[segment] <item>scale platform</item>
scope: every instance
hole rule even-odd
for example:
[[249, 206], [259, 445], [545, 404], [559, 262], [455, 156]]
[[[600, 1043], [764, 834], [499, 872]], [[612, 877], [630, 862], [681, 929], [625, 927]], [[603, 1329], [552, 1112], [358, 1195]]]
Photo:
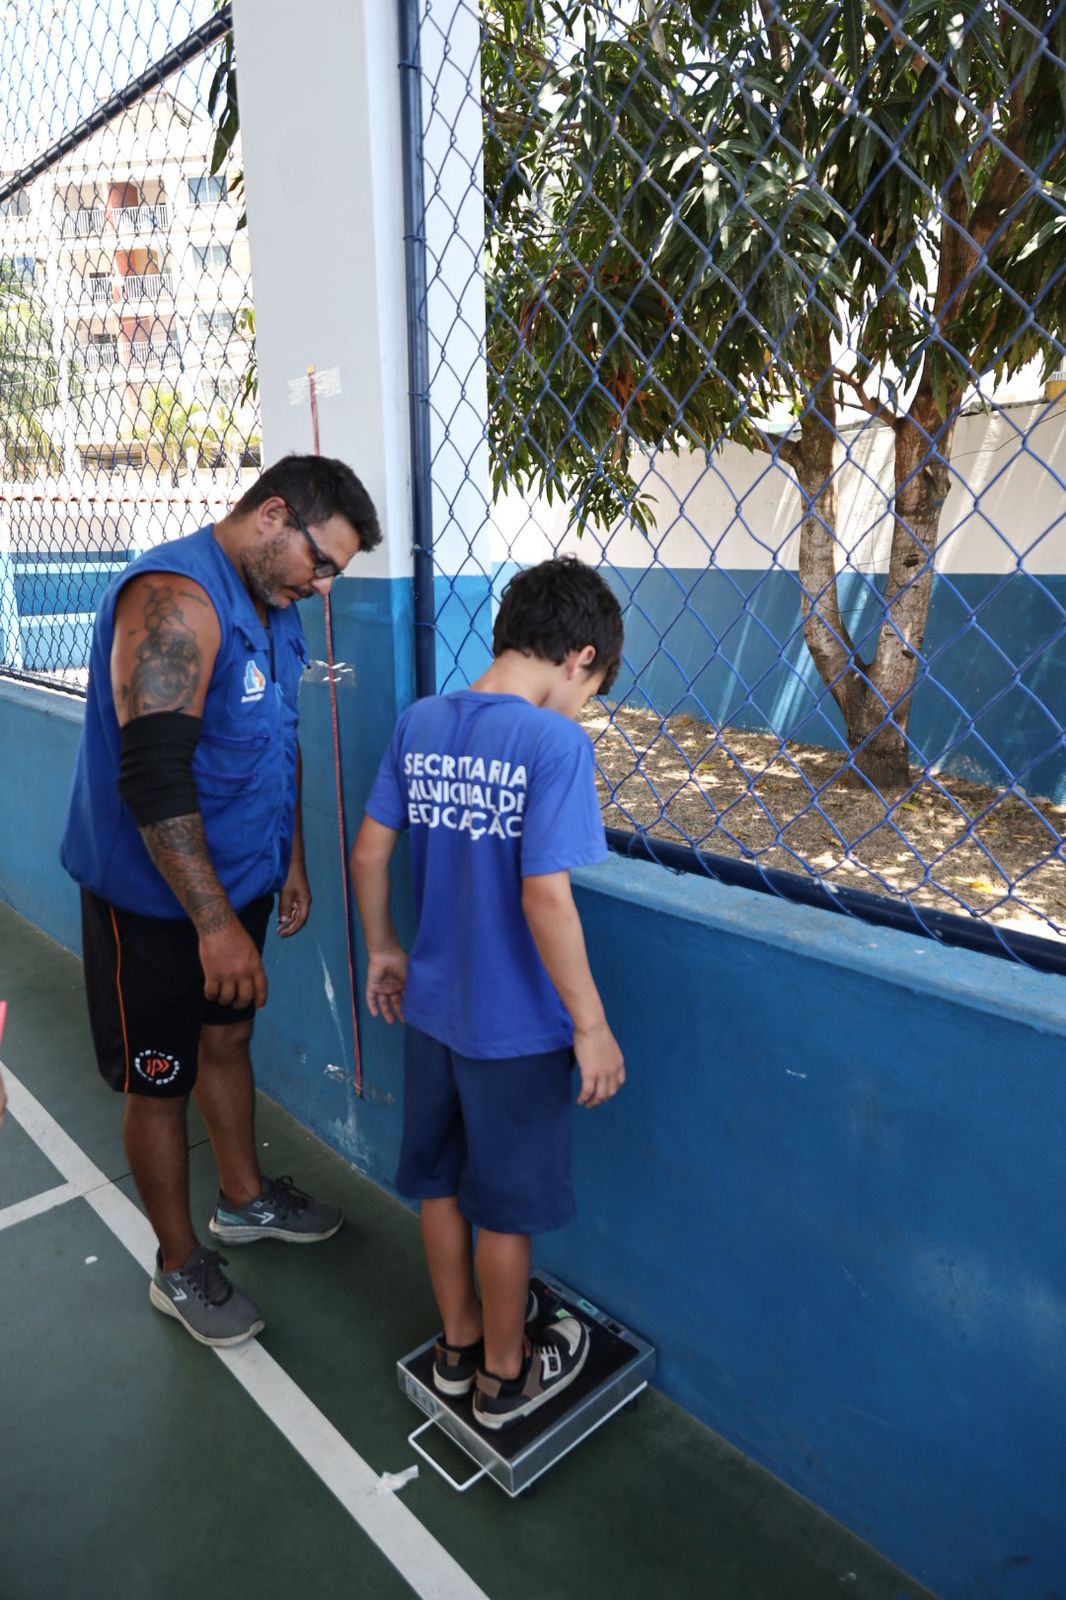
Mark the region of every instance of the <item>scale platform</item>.
[[[452, 1397], [440, 1394], [432, 1384], [433, 1338], [397, 1362], [399, 1387], [429, 1419], [408, 1436], [413, 1449], [457, 1491], [463, 1492], [488, 1475], [513, 1498], [525, 1492], [547, 1470], [646, 1387], [654, 1368], [654, 1347], [550, 1275], [538, 1270], [530, 1279], [539, 1303], [538, 1324], [569, 1314], [579, 1318], [590, 1331], [590, 1349], [584, 1368], [571, 1386], [532, 1415], [496, 1432], [484, 1431], [473, 1419], [470, 1396]], [[436, 1425], [474, 1462], [478, 1470], [461, 1482], [451, 1476], [419, 1443], [420, 1435]]]

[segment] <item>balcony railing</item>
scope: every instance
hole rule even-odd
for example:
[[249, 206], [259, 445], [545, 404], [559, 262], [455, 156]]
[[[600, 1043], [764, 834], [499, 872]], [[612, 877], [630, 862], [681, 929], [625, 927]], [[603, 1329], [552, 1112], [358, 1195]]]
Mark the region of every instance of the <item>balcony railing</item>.
[[118, 352], [116, 343], [100, 343], [77, 347], [74, 352], [74, 362], [85, 371], [93, 371], [111, 369], [118, 364]]
[[138, 367], [147, 369], [172, 366], [178, 363], [180, 356], [180, 348], [176, 343], [154, 341], [135, 341], [130, 344], [128, 364], [130, 368]]
[[170, 227], [170, 209], [167, 203], [159, 203], [120, 208], [110, 211], [104, 206], [85, 207], [66, 212], [62, 220], [61, 234], [65, 238], [80, 238], [102, 233], [108, 223], [120, 234], [142, 233]]
[[156, 302], [165, 297], [172, 297], [174, 293], [174, 280], [172, 274], [164, 272], [137, 275], [133, 274], [115, 277], [91, 275], [86, 281], [89, 298], [95, 303], [107, 303], [137, 300]]
[[114, 226], [119, 233], [144, 232], [168, 227], [170, 222], [169, 206], [165, 204], [142, 204], [132, 207], [116, 209], [112, 215]]
[[77, 347], [74, 352], [74, 361], [81, 369], [89, 372], [113, 369], [122, 365], [129, 371], [157, 370], [175, 365], [180, 361], [180, 348], [177, 344], [161, 340], [137, 341], [119, 347], [117, 343], [88, 345]]
[[78, 237], [85, 237], [102, 232], [105, 215], [104, 207], [92, 207], [69, 211], [64, 216], [62, 222], [62, 238]]
[[164, 297], [173, 297], [175, 290], [174, 276], [168, 272], [128, 276], [121, 280], [120, 287], [124, 299], [129, 300], [138, 298], [156, 301]]
[[143, 299], [155, 302], [166, 296], [172, 296], [174, 292], [174, 282], [172, 274], [165, 272], [141, 275], [127, 275], [116, 280], [121, 299], [126, 300]]

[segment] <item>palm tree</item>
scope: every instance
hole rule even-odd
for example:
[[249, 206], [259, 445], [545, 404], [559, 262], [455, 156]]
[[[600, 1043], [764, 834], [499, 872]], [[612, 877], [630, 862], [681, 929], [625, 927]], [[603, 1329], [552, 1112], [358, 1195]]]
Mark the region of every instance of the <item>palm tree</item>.
[[25, 478], [62, 469], [61, 452], [50, 431], [50, 416], [57, 404], [56, 382], [58, 374], [52, 346], [51, 327], [29, 275], [10, 262], [0, 263], [0, 465], [10, 477]]
[[185, 397], [174, 387], [163, 384], [145, 384], [138, 395], [138, 417], [132, 431], [134, 437], [146, 445], [149, 455], [158, 457], [161, 465], [169, 468], [173, 485], [178, 485], [181, 473], [187, 468], [189, 452], [195, 452], [195, 460], [206, 450], [217, 450], [221, 443], [217, 422], [198, 399]]

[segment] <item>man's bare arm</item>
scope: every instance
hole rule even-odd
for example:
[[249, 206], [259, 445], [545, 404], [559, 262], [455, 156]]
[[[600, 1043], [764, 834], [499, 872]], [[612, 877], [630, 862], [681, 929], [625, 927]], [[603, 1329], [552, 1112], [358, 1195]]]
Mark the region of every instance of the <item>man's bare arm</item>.
[[140, 831], [154, 864], [171, 888], [201, 936], [218, 932], [235, 920], [235, 914], [211, 862], [200, 814], [193, 813], [142, 827]]
[[[117, 601], [111, 667], [114, 703], [120, 727], [143, 716], [169, 712], [200, 718], [222, 636], [213, 605], [200, 585], [178, 574], [150, 573], [130, 581]], [[237, 918], [212, 863], [198, 810], [142, 825], [140, 831], [153, 862], [197, 929], [206, 998], [241, 1006], [266, 1003], [266, 978], [256, 946]]]
[[[120, 727], [138, 716], [168, 711], [200, 716], [220, 642], [220, 631], [216, 614], [203, 588], [182, 575], [153, 572], [131, 582], [121, 593], [116, 608], [111, 667], [115, 707]], [[147, 825], [140, 830], [152, 860], [201, 934], [216, 932], [235, 917], [212, 863], [198, 812]]]
[[220, 642], [220, 630], [215, 610], [202, 586], [178, 574], [151, 573], [134, 580], [122, 591], [116, 606], [111, 665], [115, 707], [120, 726], [133, 717], [160, 711], [175, 711], [200, 716]]

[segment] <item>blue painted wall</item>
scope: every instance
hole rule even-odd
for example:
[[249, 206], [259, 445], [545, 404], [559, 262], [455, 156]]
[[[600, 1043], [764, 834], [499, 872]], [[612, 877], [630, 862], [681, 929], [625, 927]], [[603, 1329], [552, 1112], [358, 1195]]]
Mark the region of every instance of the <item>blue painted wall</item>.
[[[816, 672], [801, 635], [799, 578], [789, 570], [605, 568], [604, 572], [626, 609], [626, 663], [614, 692], [618, 701], [652, 708], [661, 715], [693, 715], [715, 726], [758, 731], [834, 749], [847, 748], [840, 713]], [[924, 655], [927, 668], [915, 693], [909, 732], [912, 762], [999, 787], [1015, 782], [1032, 795], [1066, 803], [1066, 576], [1036, 576], [1018, 570], [1004, 575], [935, 576]], [[7, 580], [20, 620], [21, 665], [34, 670], [86, 664], [93, 609], [119, 566], [92, 558], [0, 556], [0, 586]], [[489, 661], [494, 605], [516, 566], [508, 562], [491, 572], [437, 578], [435, 585], [437, 683], [443, 690], [462, 686], [477, 677]], [[851, 571], [840, 579], [842, 613], [861, 657], [872, 654], [881, 613], [876, 582]]]
[[44, 674], [59, 669], [87, 666], [95, 609], [114, 577], [137, 553], [129, 549], [105, 555], [48, 551], [10, 554], [0, 545], [0, 662]]
[[[812, 663], [802, 635], [798, 576], [788, 571], [602, 567], [625, 610], [626, 660], [612, 698], [666, 715], [692, 715], [715, 726], [757, 731], [833, 749], [846, 749], [842, 718]], [[1066, 803], [1066, 576], [1036, 576], [1018, 570], [1004, 575], [935, 576], [924, 653], [927, 669], [915, 693], [909, 730], [912, 762], [999, 787], [1015, 781], [1032, 795]], [[438, 684], [457, 688], [479, 673], [489, 658], [494, 594], [497, 598], [516, 567], [512, 562], [495, 568], [491, 583], [482, 575], [436, 580]], [[881, 614], [878, 583], [853, 571], [841, 576], [841, 611], [861, 657], [872, 655]]]
[[617, 859], [579, 876], [579, 902], [596, 975], [630, 1067], [623, 1099], [576, 1121], [580, 1225], [543, 1242], [539, 1255], [592, 1297], [648, 1332], [660, 1348], [662, 1387], [713, 1427], [951, 1600], [1057, 1600], [1066, 1596], [1066, 1246], [1058, 1197], [1066, 1185], [1066, 1154], [1059, 1132], [1066, 1109], [1066, 984], [988, 958]]
[[[950, 1600], [1066, 1600], [1066, 1254], [1058, 1200], [1066, 1188], [1066, 988], [1059, 979], [638, 863], [615, 860], [576, 878], [594, 968], [630, 1067], [625, 1093], [601, 1111], [575, 1113], [579, 1223], [538, 1243], [538, 1259], [656, 1341], [664, 1391]], [[309, 863], [316, 900], [309, 930], [287, 946], [268, 945], [271, 999], [257, 1032], [257, 1067], [262, 1087], [373, 1178], [389, 1185], [399, 1144], [400, 1036], [362, 1015], [366, 1097], [354, 1099], [328, 698], [320, 665], [303, 689]], [[10, 686], [0, 693], [0, 743], [6, 754], [0, 818], [0, 894], [67, 944], [76, 940], [76, 899], [54, 859], [78, 722]], [[346, 805], [354, 824], [397, 709], [412, 694], [409, 586], [346, 580], [334, 590]], [[323, 659], [321, 619], [304, 607], [312, 656]], [[410, 926], [402, 873], [397, 895], [401, 926]]]
[[58, 848], [83, 718], [83, 701], [60, 691], [26, 687], [0, 679], [0, 897], [57, 941], [80, 953], [80, 914], [77, 892], [58, 864]]
[[[1015, 780], [1030, 793], [1062, 801], [1066, 792], [1066, 576], [1036, 576], [1018, 570], [1004, 575], [935, 576], [924, 650], [925, 671], [915, 692], [909, 730], [912, 761], [1000, 787]], [[626, 670], [613, 693], [631, 703], [652, 705], [661, 714], [692, 714], [719, 726], [734, 726], [837, 749], [846, 748], [840, 712], [817, 674], [802, 636], [798, 576], [791, 571], [668, 571], [656, 568], [605, 570], [626, 609]], [[882, 613], [879, 582], [848, 572], [840, 583], [842, 614], [861, 658], [872, 656]]]

